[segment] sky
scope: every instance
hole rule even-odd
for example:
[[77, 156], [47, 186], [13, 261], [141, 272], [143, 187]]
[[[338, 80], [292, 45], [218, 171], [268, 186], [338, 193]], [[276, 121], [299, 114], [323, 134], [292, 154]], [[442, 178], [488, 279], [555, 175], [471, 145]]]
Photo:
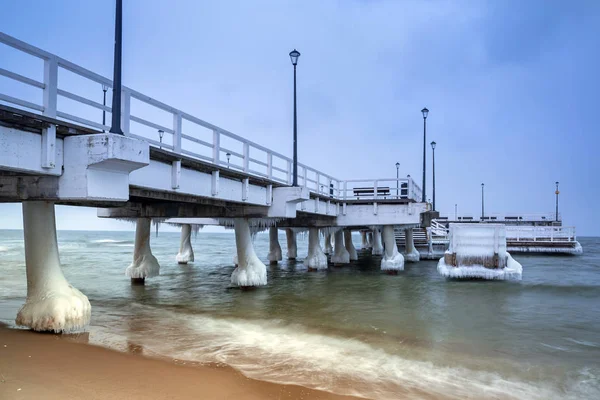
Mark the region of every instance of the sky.
[[[556, 180], [560, 182], [560, 210], [565, 225], [576, 226], [579, 235], [600, 235], [600, 212], [595, 203], [600, 196], [598, 148], [600, 144], [596, 118], [600, 85], [600, 2], [581, 0], [478, 1], [462, 0], [191, 1], [124, 0], [123, 17], [123, 83], [129, 87], [281, 153], [292, 156], [293, 69], [288, 54], [294, 47], [302, 53], [298, 62], [298, 147], [299, 161], [341, 179], [395, 178], [397, 161], [400, 165], [400, 177], [410, 173], [420, 186], [422, 173], [423, 120], [420, 110], [427, 106], [427, 198], [431, 198], [431, 141], [436, 140], [436, 208], [443, 214], [464, 213], [479, 216], [481, 207], [481, 182], [485, 183], [485, 213], [531, 213], [554, 212]], [[112, 74], [114, 27], [114, 2], [105, 0], [3, 0], [0, 30], [109, 78]], [[58, 229], [133, 230], [132, 224], [96, 218], [95, 208], [57, 207]], [[0, 44], [0, 67], [42, 80], [42, 63]], [[102, 89], [61, 71], [58, 84], [101, 103]], [[40, 103], [42, 93], [0, 77], [0, 91]], [[0, 204], [0, 228], [21, 228], [21, 213], [19, 204]], [[152, 112], [132, 103], [132, 113], [148, 117]], [[159, 123], [169, 116], [152, 115]], [[92, 118], [101, 122], [97, 110]], [[65, 108], [76, 106], [63, 102]]]

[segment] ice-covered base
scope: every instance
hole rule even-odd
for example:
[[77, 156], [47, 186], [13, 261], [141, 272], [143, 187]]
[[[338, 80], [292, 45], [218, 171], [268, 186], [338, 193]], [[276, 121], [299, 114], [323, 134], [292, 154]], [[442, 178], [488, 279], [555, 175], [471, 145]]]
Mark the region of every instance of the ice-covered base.
[[507, 247], [507, 250], [514, 253], [548, 253], [571, 254], [583, 254], [583, 250], [581, 246], [578, 241], [574, 247], [552, 247], [526, 246], [511, 246]]
[[309, 228], [309, 242], [308, 255], [303, 264], [310, 270], [324, 270], [328, 268], [327, 256], [326, 256], [321, 247], [319, 241], [319, 232], [317, 228]]
[[334, 252], [331, 257], [331, 261], [334, 265], [338, 265], [347, 264], [350, 262], [350, 255], [344, 244], [344, 234], [342, 230], [337, 230], [334, 235]]
[[382, 243], [382, 235], [378, 227], [373, 227], [373, 234], [372, 251], [372, 255], [382, 255], [384, 251]]
[[82, 328], [89, 324], [91, 315], [91, 306], [87, 297], [78, 290], [70, 285], [67, 284], [59, 288], [55, 288], [40, 295], [29, 298], [19, 311], [16, 320], [16, 324], [20, 326], [26, 326], [36, 331], [40, 331], [67, 332]]
[[510, 256], [507, 252], [507, 265], [505, 268], [499, 269], [486, 268], [480, 265], [464, 266], [460, 266], [456, 267], [447, 265], [443, 256], [439, 261], [437, 269], [441, 275], [448, 278], [465, 279], [470, 279], [475, 278], [491, 280], [522, 280], [522, 266]]
[[189, 224], [184, 224], [181, 228], [181, 239], [179, 252], [176, 256], [176, 260], [178, 264], [186, 264], [194, 261], [194, 254], [193, 249], [191, 244], [191, 240], [192, 226]]
[[193, 251], [186, 251], [182, 253], [181, 252], [176, 255], [176, 260], [178, 264], [187, 264], [194, 261], [194, 256]]
[[235, 233], [238, 265], [233, 272], [231, 276], [231, 283], [241, 287], [247, 287], [262, 286], [267, 284], [267, 278], [266, 267], [258, 258], [254, 250], [250, 230], [249, 221], [240, 217], [235, 220]]
[[404, 255], [404, 259], [408, 262], [418, 262], [420, 259], [420, 253], [414, 247], [410, 253], [405, 253]]
[[399, 271], [404, 270], [404, 259], [403, 255], [396, 250], [391, 258], [385, 254], [381, 261], [381, 270], [386, 271]]
[[151, 252], [150, 243], [150, 230], [151, 220], [148, 218], [138, 218], [136, 224], [136, 229], [133, 262], [127, 268], [125, 274], [128, 277], [134, 279], [143, 279], [158, 276], [160, 272], [160, 266], [157, 260]]

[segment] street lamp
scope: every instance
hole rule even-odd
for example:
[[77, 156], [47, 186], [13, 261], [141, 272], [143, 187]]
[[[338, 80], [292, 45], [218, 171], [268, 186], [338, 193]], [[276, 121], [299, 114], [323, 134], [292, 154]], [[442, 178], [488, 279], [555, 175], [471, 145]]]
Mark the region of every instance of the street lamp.
[[436, 210], [436, 206], [435, 185], [435, 154], [436, 142], [434, 141], [430, 142], [432, 149], [433, 170], [433, 208], [434, 212]]
[[560, 195], [559, 188], [559, 182], [557, 181], [555, 182], [556, 186], [556, 192], [555, 190], [556, 199], [556, 206], [555, 217], [555, 221], [558, 222], [559, 220], [559, 193]]
[[227, 162], [227, 168], [231, 167], [230, 166], [230, 159], [231, 155], [228, 151], [226, 154]]
[[160, 129], [158, 131], [160, 144], [160, 148], [162, 148], [162, 143], [164, 134], [164, 130]]
[[428, 114], [429, 110], [427, 108], [423, 108], [421, 111], [423, 116], [424, 126], [424, 131], [423, 154], [423, 169], [422, 190], [422, 202], [425, 202], [426, 198], [426, 121]]
[[484, 218], [484, 183], [481, 183], [481, 206], [482, 208], [481, 217], [482, 222]]
[[396, 176], [397, 180], [396, 182], [397, 190], [397, 198], [399, 198], [399, 171], [400, 163], [398, 162], [395, 164], [397, 172]]
[[292, 186], [298, 186], [297, 177], [298, 172], [297, 165], [297, 112], [296, 89], [296, 68], [298, 59], [301, 53], [295, 49], [289, 53], [290, 58], [294, 68], [294, 105], [293, 128], [293, 181]]
[[[103, 106], [106, 106], [106, 95], [108, 88], [109, 87], [105, 84], [102, 84], [103, 96]], [[106, 123], [105, 118], [106, 114], [106, 110], [104, 109], [103, 108], [102, 117], [102, 125], [104, 126]], [[103, 132], [105, 132], [105, 130], [103, 127]]]
[[122, 82], [121, 78], [122, 56], [122, 0], [116, 0], [115, 29], [114, 65], [113, 76], [113, 93], [111, 113], [112, 115], [112, 121], [111, 128], [109, 132], [123, 135], [123, 131], [121, 129], [121, 90]]

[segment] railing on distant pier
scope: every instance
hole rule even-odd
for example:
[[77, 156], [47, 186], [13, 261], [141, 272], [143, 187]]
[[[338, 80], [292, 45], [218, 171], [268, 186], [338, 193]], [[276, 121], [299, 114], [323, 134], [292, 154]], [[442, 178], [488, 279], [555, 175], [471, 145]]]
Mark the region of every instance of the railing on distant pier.
[[549, 226], [516, 226], [506, 225], [506, 231], [507, 241], [516, 242], [576, 242], [576, 236], [575, 227]]
[[[481, 221], [486, 221], [493, 222], [497, 221], [510, 222], [552, 222], [557, 220], [555, 213], [530, 213], [526, 214], [520, 213], [511, 213], [497, 214], [486, 214], [482, 219], [481, 215], [475, 216], [472, 214], [441, 214], [438, 220], [442, 222], [447, 221], [458, 222]], [[558, 217], [558, 221], [561, 222], [561, 216], [559, 212]]]
[[361, 200], [384, 199], [411, 199], [420, 201], [422, 195], [421, 188], [416, 185], [412, 179], [408, 178], [389, 178], [385, 179], [359, 179], [342, 181], [341, 200]]
[[[153, 146], [179, 154], [205, 161], [221, 167], [230, 168], [250, 175], [262, 177], [286, 185], [292, 185], [292, 159], [288, 157], [200, 119], [127, 87], [122, 86], [122, 129], [126, 136], [138, 138], [146, 141]], [[43, 82], [0, 67], [0, 75], [28, 86], [42, 90], [43, 105], [0, 92], [0, 101], [38, 112], [49, 117], [71, 121], [100, 130], [110, 130], [109, 126], [95, 121], [103, 114], [97, 110], [110, 113], [112, 108], [89, 98], [92, 86], [101, 85], [107, 89], [112, 87], [111, 80], [64, 59], [0, 32], [0, 42], [20, 51], [43, 60]], [[355, 198], [347, 193], [356, 181], [343, 181], [298, 162], [298, 185], [307, 187], [311, 192], [339, 200]], [[421, 190], [412, 179], [377, 179], [363, 181], [367, 185], [377, 186], [389, 181], [394, 183], [390, 189], [394, 197], [374, 195], [371, 199], [404, 198], [421, 202]], [[71, 90], [59, 86], [59, 71], [61, 76], [70, 77], [71, 81], [84, 80], [73, 84]], [[59, 108], [59, 98], [61, 106], [70, 104], [73, 111], [68, 112], [63, 108]], [[158, 130], [163, 132], [163, 138], [156, 140]], [[141, 114], [133, 114], [131, 109], [138, 110]], [[20, 63], [19, 69], [25, 69]], [[87, 87], [87, 93], [81, 93]], [[396, 181], [399, 186], [396, 191]]]

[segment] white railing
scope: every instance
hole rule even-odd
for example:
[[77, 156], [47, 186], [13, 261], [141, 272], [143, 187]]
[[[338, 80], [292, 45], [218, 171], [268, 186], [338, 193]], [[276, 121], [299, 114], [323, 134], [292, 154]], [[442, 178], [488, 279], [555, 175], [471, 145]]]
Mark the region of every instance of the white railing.
[[506, 225], [506, 235], [508, 241], [543, 242], [572, 242], [576, 241], [576, 236], [575, 227], [549, 226], [516, 226]]
[[361, 200], [384, 199], [409, 199], [421, 201], [421, 188], [410, 178], [391, 178], [389, 179], [362, 179], [342, 181], [341, 196], [341, 200]]
[[[127, 87], [122, 86], [122, 116], [121, 127], [126, 136], [142, 139], [155, 147], [208, 162], [223, 168], [227, 168], [287, 185], [292, 183], [292, 159], [288, 157], [200, 119]], [[70, 121], [100, 130], [108, 131], [110, 127], [99, 122], [102, 112], [110, 113], [112, 108], [90, 98], [99, 96], [102, 86], [112, 90], [112, 81], [78, 65], [0, 32], [0, 42], [42, 60], [44, 64], [43, 82], [0, 67], [0, 76], [42, 91], [42, 104], [0, 91], [0, 103], [4, 102], [54, 118]], [[298, 162], [298, 185], [307, 187], [311, 192], [340, 200], [353, 197], [347, 191], [355, 181], [343, 181]], [[390, 189], [395, 197], [420, 201], [420, 190], [411, 179], [398, 180], [398, 190], [396, 190], [396, 179]], [[375, 186], [388, 180], [365, 180], [365, 185]], [[53, 145], [49, 145], [46, 157], [54, 157], [49, 155]], [[373, 199], [384, 199], [386, 196], [374, 196]], [[163, 137], [159, 138], [158, 131], [162, 131]], [[61, 86], [70, 83], [72, 88]], [[87, 88], [87, 93], [80, 93]], [[106, 115], [108, 121], [112, 116]], [[23, 69], [20, 63], [17, 68]], [[55, 135], [49, 140], [55, 140]], [[108, 98], [112, 98], [110, 91]]]
[[431, 220], [430, 231], [433, 236], [447, 237], [445, 236], [447, 236], [449, 232], [449, 228], [448, 228], [443, 224], [435, 220]]
[[[488, 221], [492, 222], [497, 221], [503, 221], [508, 222], [512, 221], [517, 222], [551, 222], [556, 221], [556, 213], [506, 213], [502, 214], [494, 213], [484, 215], [483, 221]], [[448, 214], [441, 214], [438, 219], [448, 221], [482, 221], [481, 215], [465, 214], [460, 214], [456, 215], [453, 213]], [[559, 212], [558, 217], [558, 221], [561, 221], [561, 216]]]

